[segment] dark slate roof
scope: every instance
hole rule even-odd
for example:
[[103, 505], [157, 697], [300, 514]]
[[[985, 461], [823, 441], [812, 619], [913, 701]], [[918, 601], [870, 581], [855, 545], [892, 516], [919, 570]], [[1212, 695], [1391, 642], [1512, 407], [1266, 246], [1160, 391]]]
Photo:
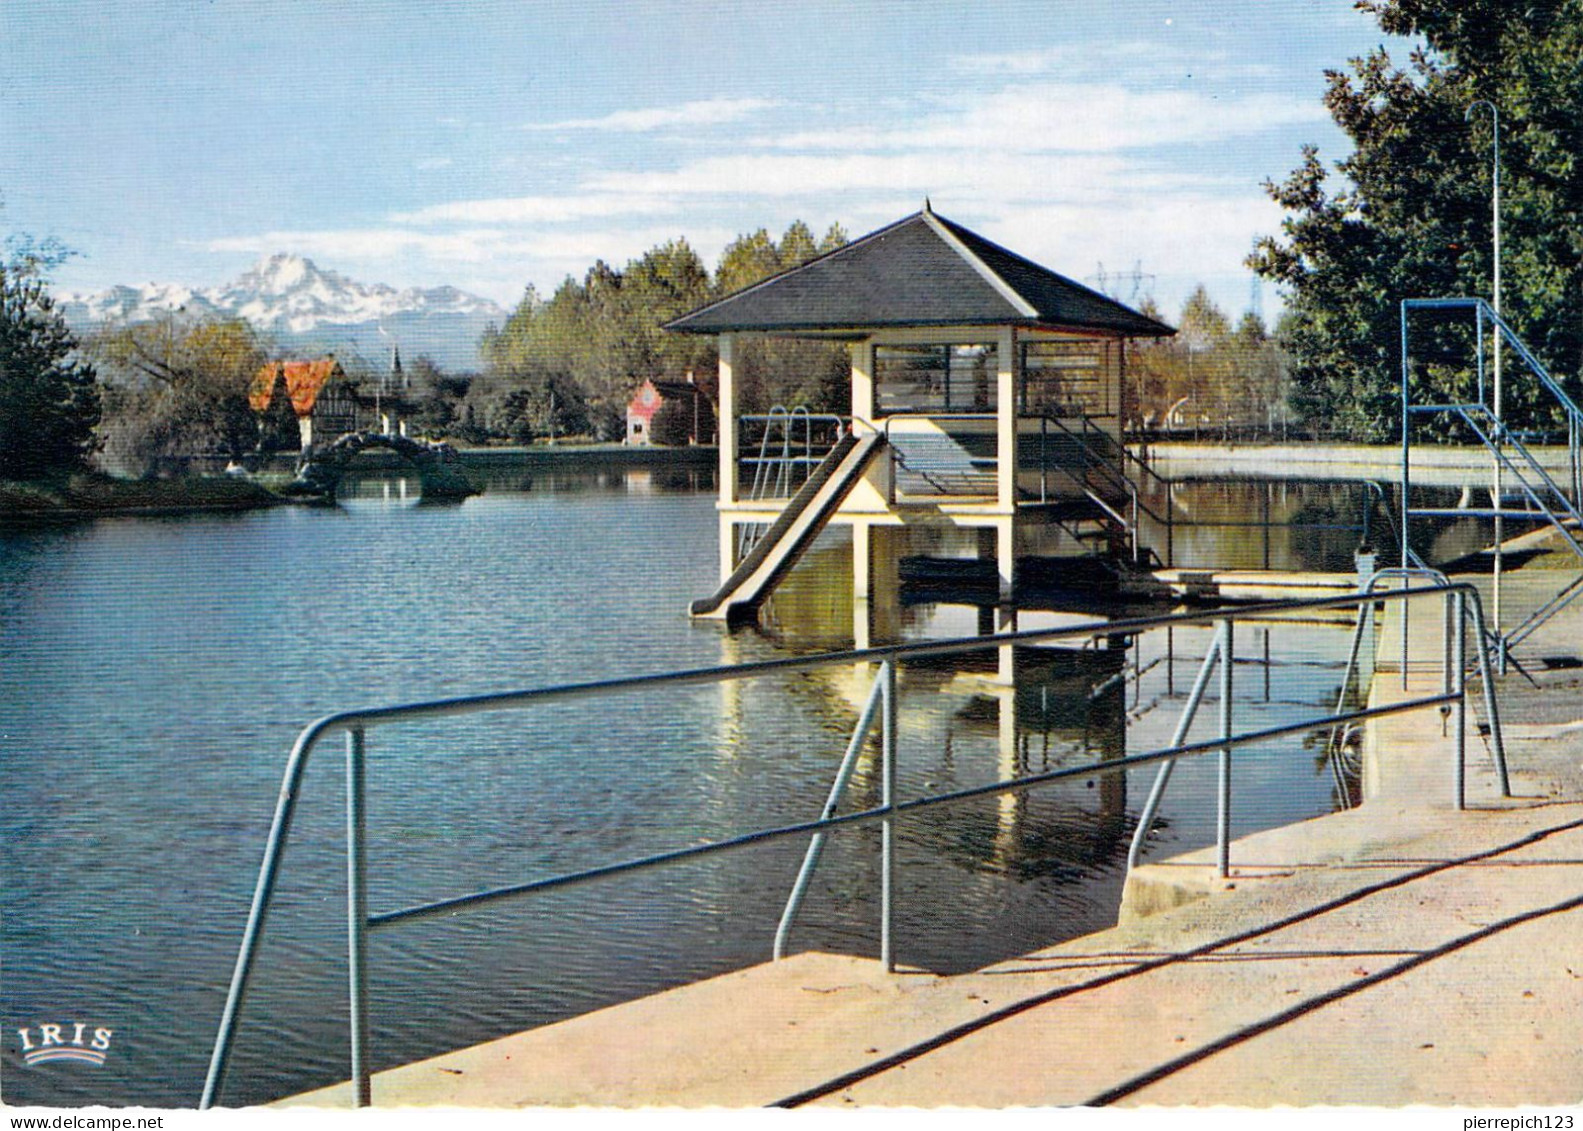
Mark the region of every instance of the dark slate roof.
[[672, 331], [705, 334], [745, 331], [776, 333], [857, 333], [883, 327], [963, 325], [1034, 325], [1109, 332], [1129, 336], [1166, 336], [1174, 329], [1018, 255], [925, 209], [820, 257], [705, 306], [667, 324]]

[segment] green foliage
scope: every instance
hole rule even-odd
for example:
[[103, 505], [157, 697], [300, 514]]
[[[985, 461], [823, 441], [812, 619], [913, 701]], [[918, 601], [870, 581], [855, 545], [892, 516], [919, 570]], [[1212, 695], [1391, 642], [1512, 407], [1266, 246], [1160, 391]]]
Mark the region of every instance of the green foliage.
[[[1484, 99], [1501, 108], [1503, 306], [1507, 319], [1553, 372], [1575, 373], [1583, 353], [1583, 167], [1576, 148], [1583, 120], [1583, 0], [1526, 3], [1519, 12], [1499, 0], [1363, 0], [1386, 32], [1423, 35], [1429, 45], [1398, 68], [1382, 48], [1352, 62], [1350, 72], [1329, 71], [1325, 105], [1355, 146], [1336, 166], [1343, 182], [1333, 189], [1316, 148], [1305, 147], [1302, 162], [1286, 180], [1266, 187], [1288, 214], [1281, 236], [1258, 240], [1248, 266], [1283, 286], [1290, 306], [1282, 337], [1294, 360], [1292, 404], [1300, 419], [1359, 439], [1386, 440], [1396, 429], [1400, 347], [1398, 302], [1408, 297], [1489, 296], [1493, 262], [1491, 117], [1484, 106], [1469, 115], [1470, 104]], [[1437, 397], [1468, 385], [1472, 351], [1455, 331], [1429, 328], [1425, 342], [1434, 354], [1410, 380]], [[1520, 428], [1545, 425], [1534, 381], [1512, 384], [1507, 414]]]
[[82, 468], [97, 446], [94, 430], [100, 418], [101, 404], [93, 366], [77, 357], [77, 343], [56, 308], [40, 273], [52, 258], [51, 253], [13, 247], [14, 254], [0, 265], [0, 478], [32, 479]]
[[414, 406], [410, 419], [412, 426], [421, 433], [436, 436], [446, 435], [458, 419], [462, 401], [470, 388], [472, 375], [447, 373], [429, 355], [420, 355], [405, 368], [408, 385], [407, 396]]
[[[848, 409], [849, 356], [843, 346], [788, 339], [749, 339], [740, 344], [735, 361], [738, 411], [759, 414], [778, 404], [788, 407], [803, 405], [815, 411], [842, 412]], [[762, 229], [733, 241], [724, 251], [714, 279], [714, 297], [724, 297], [842, 246], [848, 241], [841, 225], [833, 225], [817, 245], [809, 228], [800, 219], [790, 225], [778, 244]]]
[[[158, 457], [210, 454], [236, 458], [260, 446], [260, 425], [248, 401], [249, 384], [268, 358], [267, 342], [242, 318], [211, 316], [191, 320], [174, 313], [162, 321], [107, 327], [88, 340], [87, 346], [98, 360], [107, 384], [105, 424], [107, 455], [124, 469], [147, 472]], [[295, 448], [296, 429], [279, 419], [265, 422], [264, 435]]]
[[512, 382], [559, 377], [593, 402], [619, 402], [623, 408], [630, 390], [647, 378], [680, 380], [688, 369], [713, 364], [707, 343], [661, 331], [662, 324], [709, 300], [708, 274], [699, 258], [684, 240], [675, 240], [651, 250], [619, 272], [600, 260], [589, 269], [581, 282], [569, 278], [545, 301], [531, 287], [503, 327], [487, 335], [481, 347], [487, 376], [498, 382], [509, 377]]
[[[464, 441], [549, 435], [552, 422], [558, 435], [584, 433], [600, 440], [618, 440], [624, 434], [625, 408], [633, 392], [645, 379], [682, 381], [690, 371], [707, 395], [714, 396], [717, 358], [711, 339], [666, 333], [661, 326], [687, 312], [846, 244], [846, 231], [834, 224], [818, 242], [807, 224], [795, 220], [777, 243], [764, 229], [740, 237], [725, 249], [713, 277], [684, 238], [658, 245], [618, 270], [599, 260], [579, 280], [568, 277], [547, 300], [530, 286], [504, 325], [487, 332], [479, 349], [486, 365], [445, 427]], [[774, 403], [803, 404], [828, 411], [844, 408], [848, 359], [844, 348], [816, 343], [765, 341], [744, 343], [738, 361], [741, 412], [763, 411]], [[558, 395], [556, 416], [549, 417], [547, 389], [553, 385]]]
[[649, 439], [651, 443], [666, 446], [687, 446], [693, 434], [693, 406], [680, 398], [665, 400], [655, 412], [650, 422]]

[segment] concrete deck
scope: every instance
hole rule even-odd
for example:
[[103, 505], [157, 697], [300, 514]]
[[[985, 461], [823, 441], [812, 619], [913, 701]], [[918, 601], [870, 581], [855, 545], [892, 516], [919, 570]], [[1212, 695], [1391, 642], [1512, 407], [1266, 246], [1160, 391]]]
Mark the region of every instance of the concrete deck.
[[[871, 961], [815, 953], [743, 971], [376, 1075], [375, 1105], [456, 1104], [471, 1106], [1034, 1105], [1576, 1104], [1583, 1101], [1583, 666], [1583, 618], [1576, 606], [1535, 636], [1527, 652], [1533, 684], [1517, 673], [1498, 679], [1514, 797], [1500, 798], [1476, 719], [1469, 722], [1469, 811], [1450, 808], [1449, 733], [1435, 709], [1385, 721], [1370, 739], [1379, 765], [1363, 807], [1236, 841], [1229, 880], [1214, 876], [1207, 851], [1143, 867], [1135, 877], [1127, 921], [1115, 928], [965, 975], [882, 974]], [[1508, 607], [1550, 595], [1560, 577], [1519, 573], [1507, 577]], [[348, 1105], [344, 1084], [285, 1102]], [[1409, 671], [1409, 692], [1438, 684], [1438, 672]], [[1399, 675], [1383, 673], [1376, 698], [1400, 693]]]

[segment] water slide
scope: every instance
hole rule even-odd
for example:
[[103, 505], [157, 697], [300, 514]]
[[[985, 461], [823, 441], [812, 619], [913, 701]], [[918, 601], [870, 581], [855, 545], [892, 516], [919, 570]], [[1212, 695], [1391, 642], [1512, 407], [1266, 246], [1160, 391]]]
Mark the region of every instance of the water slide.
[[808, 547], [861, 477], [885, 441], [881, 434], [869, 434], [859, 437], [846, 434], [787, 504], [779, 517], [713, 596], [695, 601], [689, 606], [692, 617], [732, 620], [753, 612]]

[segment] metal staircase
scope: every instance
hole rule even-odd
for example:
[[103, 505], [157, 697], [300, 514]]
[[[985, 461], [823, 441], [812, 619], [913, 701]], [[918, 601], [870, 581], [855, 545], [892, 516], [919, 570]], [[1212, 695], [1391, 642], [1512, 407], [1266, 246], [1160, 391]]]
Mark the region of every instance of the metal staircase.
[[[1579, 572], [1561, 590], [1509, 631], [1493, 625], [1503, 657], [1583, 592], [1583, 435], [1583, 411], [1488, 303], [1478, 298], [1410, 299], [1401, 303], [1402, 494], [1401, 539], [1404, 552], [1403, 566], [1423, 565], [1408, 549], [1411, 519], [1427, 517], [1492, 518], [1499, 524], [1517, 522], [1530, 528], [1550, 526], [1564, 548], [1576, 556]], [[1411, 507], [1410, 427], [1414, 420], [1435, 416], [1454, 418], [1483, 444], [1492, 455], [1492, 496], [1489, 508]], [[1475, 398], [1414, 404], [1410, 374], [1412, 366], [1410, 314], [1417, 311], [1468, 311], [1474, 316], [1477, 364]], [[1559, 479], [1507, 423], [1490, 399], [1495, 394], [1485, 366], [1487, 331], [1495, 350], [1508, 347], [1528, 376], [1535, 380], [1565, 424], [1568, 456]], [[1498, 556], [1502, 539], [1496, 538]]]

